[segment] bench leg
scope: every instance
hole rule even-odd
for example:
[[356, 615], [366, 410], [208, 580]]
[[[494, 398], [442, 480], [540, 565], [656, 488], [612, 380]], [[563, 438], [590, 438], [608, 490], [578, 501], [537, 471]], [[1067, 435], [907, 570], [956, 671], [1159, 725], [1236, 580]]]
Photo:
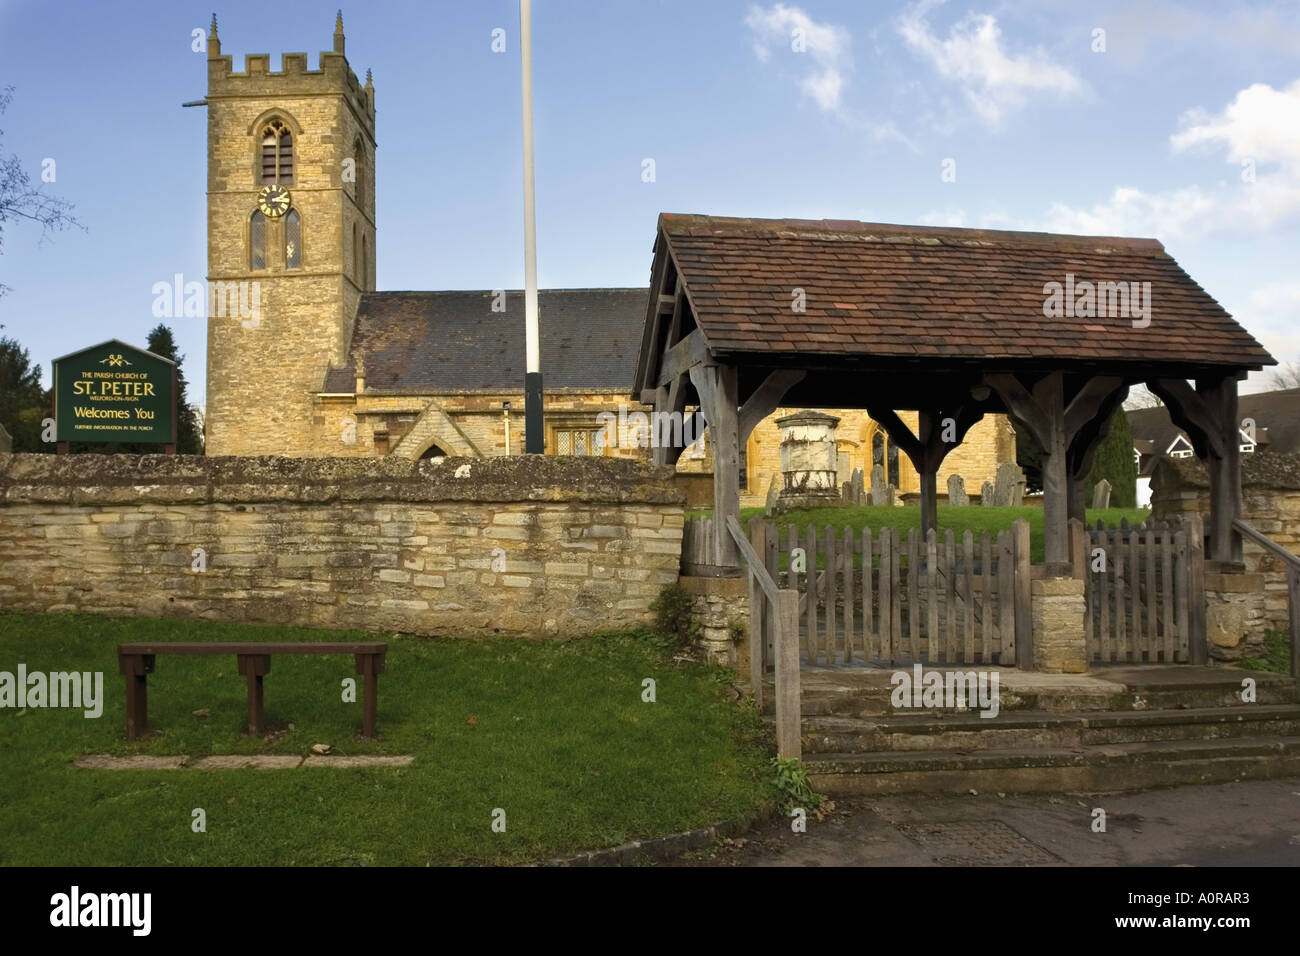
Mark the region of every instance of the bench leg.
[[128, 741], [138, 739], [147, 733], [147, 674], [129, 674], [125, 675], [126, 687], [126, 737]]
[[260, 737], [264, 734], [264, 708], [263, 675], [250, 673], [247, 675], [248, 693], [248, 735]]
[[366, 655], [363, 662], [364, 674], [364, 702], [363, 735], [368, 738], [373, 738], [375, 734], [375, 726], [377, 718], [377, 676], [374, 657], [370, 655]]

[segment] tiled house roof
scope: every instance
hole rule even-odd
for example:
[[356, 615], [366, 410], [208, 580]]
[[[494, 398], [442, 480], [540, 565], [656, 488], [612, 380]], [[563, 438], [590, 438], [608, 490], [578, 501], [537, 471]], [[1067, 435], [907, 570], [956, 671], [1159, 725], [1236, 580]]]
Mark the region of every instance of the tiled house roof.
[[[440, 292], [376, 292], [363, 294], [356, 317], [349, 365], [327, 371], [322, 391], [349, 394], [355, 389], [356, 358], [363, 360], [366, 388], [404, 392], [429, 392], [480, 389], [522, 389], [525, 371], [524, 293], [515, 290], [505, 292], [505, 312], [492, 312], [493, 291], [448, 291]], [[604, 388], [621, 393], [631, 385], [648, 292], [645, 288], [544, 290], [539, 292], [540, 351], [545, 388]]]
[[[1238, 418], [1243, 419], [1250, 418], [1255, 421], [1258, 450], [1282, 453], [1300, 453], [1300, 387], [1259, 393], [1241, 394], [1238, 399]], [[1183, 432], [1170, 420], [1167, 409], [1160, 407], [1132, 410], [1126, 413], [1130, 427], [1135, 440], [1143, 439], [1151, 442], [1153, 455], [1163, 455], [1172, 443]]]
[[[687, 295], [708, 346], [716, 354], [766, 354], [1013, 360], [1049, 357], [1057, 361], [1195, 364], [1253, 368], [1275, 363], [1261, 345], [1183, 271], [1156, 240], [1075, 236], [834, 221], [736, 219], [663, 213], [659, 232], [684, 278]], [[1135, 329], [1132, 317], [1045, 317], [1045, 283], [1066, 283], [1068, 274], [1092, 282], [1151, 282], [1150, 326]], [[806, 311], [791, 309], [795, 289], [804, 289]]]

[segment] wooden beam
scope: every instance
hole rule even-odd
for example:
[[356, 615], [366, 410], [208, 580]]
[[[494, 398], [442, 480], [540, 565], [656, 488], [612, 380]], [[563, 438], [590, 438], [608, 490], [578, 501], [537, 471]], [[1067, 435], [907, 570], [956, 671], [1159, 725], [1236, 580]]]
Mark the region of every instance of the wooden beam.
[[1065, 426], [1067, 442], [1072, 442], [1079, 430], [1093, 421], [1107, 402], [1118, 389], [1125, 388], [1122, 379], [1114, 376], [1098, 376], [1088, 380], [1069, 402], [1065, 410]]
[[1040, 448], [1045, 448], [1049, 440], [1049, 424], [1040, 410], [1034, 397], [1015, 375], [1007, 373], [989, 373], [984, 376], [984, 382], [999, 395], [1009, 416], [1028, 431]]
[[869, 416], [885, 429], [891, 441], [905, 453], [918, 472], [922, 470], [924, 447], [921, 442], [901, 420], [893, 409], [875, 402], [869, 402], [866, 406]]
[[[710, 357], [701, 332], [696, 329], [676, 344], [668, 348], [661, 363], [655, 385], [660, 386], [669, 385], [674, 379], [703, 365]], [[709, 417], [706, 409], [706, 417]]]
[[[1183, 379], [1157, 379], [1146, 381], [1147, 387], [1164, 401], [1172, 421], [1186, 432], [1193, 444], [1198, 456], [1204, 458], [1207, 452], [1221, 458], [1225, 453], [1221, 436], [1222, 428], [1213, 409], [1205, 402], [1201, 395]], [[1240, 442], [1233, 440], [1232, 445], [1236, 446]]]
[[806, 377], [806, 371], [795, 369], [773, 370], [746, 401], [740, 410], [738, 440], [743, 445], [748, 439], [754, 428], [778, 407], [790, 388]]

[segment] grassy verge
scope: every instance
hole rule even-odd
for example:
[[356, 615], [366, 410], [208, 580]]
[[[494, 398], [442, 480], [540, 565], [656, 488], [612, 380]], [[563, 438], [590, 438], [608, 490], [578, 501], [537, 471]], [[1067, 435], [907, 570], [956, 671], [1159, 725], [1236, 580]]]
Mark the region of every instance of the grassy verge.
[[[276, 656], [265, 686], [269, 742], [244, 737], [245, 685], [231, 656], [160, 656], [150, 683], [149, 718], [161, 735], [136, 745], [125, 742], [122, 678], [117, 675], [116, 644], [144, 640], [374, 640], [375, 634], [196, 622], [0, 612], [0, 671], [103, 671], [105, 706], [98, 720], [69, 709], [0, 709], [0, 863], [11, 865], [407, 865], [522, 862], [682, 830], [722, 818], [751, 819], [773, 800], [759, 720], [751, 709], [726, 702], [727, 671], [673, 663], [661, 640], [646, 633], [564, 641], [454, 640], [390, 637], [386, 671], [379, 679], [379, 741], [357, 743], [362, 704], [342, 702], [341, 681], [355, 674], [351, 657]], [[413, 753], [417, 761], [409, 768], [198, 771], [89, 771], [67, 766], [79, 754], [307, 753], [315, 743], [328, 743], [338, 754]], [[206, 810], [207, 833], [191, 832], [192, 809]], [[656, 703], [642, 702], [642, 680], [656, 680]], [[495, 808], [506, 811], [506, 833], [490, 829]]]
[[1286, 674], [1291, 674], [1290, 636], [1288, 631], [1280, 630], [1270, 630], [1265, 632], [1265, 649], [1262, 657], [1249, 657], [1241, 659], [1240, 666], [1244, 668]]
[[[920, 506], [851, 506], [788, 512], [775, 519], [783, 534], [788, 526], [794, 525], [802, 535], [811, 526], [822, 532], [828, 524], [840, 534], [847, 525], [859, 532], [866, 526], [873, 529], [896, 528], [904, 539], [911, 528], [920, 529]], [[941, 542], [945, 532], [951, 528], [958, 541], [967, 529], [977, 536], [986, 530], [995, 535], [999, 531], [1009, 529], [1015, 520], [1023, 518], [1030, 522], [1032, 561], [1043, 561], [1044, 546], [1043, 535], [1044, 513], [1042, 508], [1029, 506], [1019, 508], [939, 505], [938, 510], [938, 526]], [[1118, 525], [1123, 518], [1133, 524], [1145, 520], [1151, 513], [1144, 509], [1111, 509], [1087, 510], [1086, 523], [1093, 524], [1100, 519], [1107, 525]], [[741, 509], [741, 523], [746, 526], [751, 517], [764, 515], [763, 508]], [[693, 511], [689, 516], [708, 516], [711, 511]]]

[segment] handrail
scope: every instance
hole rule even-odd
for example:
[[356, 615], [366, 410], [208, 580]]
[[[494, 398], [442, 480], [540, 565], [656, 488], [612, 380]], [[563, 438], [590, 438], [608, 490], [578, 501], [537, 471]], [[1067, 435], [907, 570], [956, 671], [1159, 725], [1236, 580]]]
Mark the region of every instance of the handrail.
[[768, 599], [775, 605], [778, 601], [778, 588], [775, 581], [771, 577], [759, 556], [743, 531], [735, 515], [729, 515], [726, 520], [726, 526], [745, 559], [751, 572], [759, 583]]
[[757, 623], [761, 618], [755, 582], [768, 600], [768, 612], [774, 648], [774, 707], [778, 755], [801, 759], [801, 713], [798, 632], [798, 594], [796, 590], [779, 588], [741, 527], [736, 516], [728, 515], [726, 525], [748, 567], [751, 622], [750, 633], [750, 675], [756, 702], [761, 708], [762, 698], [764, 632]]
[[1291, 566], [1300, 572], [1300, 557], [1291, 552], [1256, 529], [1242, 519], [1234, 519], [1232, 523], [1234, 529]]

